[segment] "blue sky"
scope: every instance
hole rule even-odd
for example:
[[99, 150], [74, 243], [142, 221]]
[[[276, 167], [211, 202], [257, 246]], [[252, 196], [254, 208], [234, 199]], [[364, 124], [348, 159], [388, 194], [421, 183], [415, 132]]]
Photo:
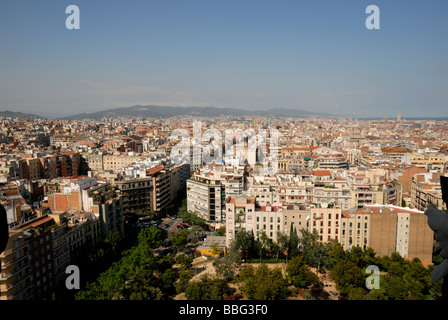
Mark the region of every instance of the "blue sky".
[[[287, 0], [127, 0], [40, 0], [0, 0], [0, 110], [12, 110], [58, 116], [140, 104], [231, 107], [252, 109], [293, 108], [352, 116], [396, 116], [401, 108], [404, 117], [435, 116], [448, 116], [448, 1], [440, 0]], [[367, 30], [365, 8], [372, 3], [380, 8], [381, 30]], [[72, 4], [79, 6], [81, 19], [81, 30], [67, 30], [65, 8]]]

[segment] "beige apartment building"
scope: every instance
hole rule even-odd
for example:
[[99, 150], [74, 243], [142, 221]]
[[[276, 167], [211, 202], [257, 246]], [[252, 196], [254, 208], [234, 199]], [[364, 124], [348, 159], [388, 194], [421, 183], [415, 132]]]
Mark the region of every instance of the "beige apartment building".
[[447, 156], [442, 154], [432, 153], [412, 153], [410, 156], [410, 160], [411, 164], [417, 167], [425, 169], [427, 172], [432, 171], [436, 171], [440, 173], [445, 173], [447, 170], [447, 166], [448, 160]]
[[[82, 155], [86, 161], [89, 167], [90, 171], [97, 172], [102, 172], [104, 171], [103, 160], [103, 155], [101, 154], [92, 154], [84, 153]], [[109, 159], [108, 161], [110, 162], [111, 160]]]
[[317, 232], [319, 241], [324, 242], [336, 240], [339, 241], [341, 234], [341, 228], [342, 210], [338, 208], [311, 208], [311, 212], [309, 222], [309, 227], [308, 231], [312, 232], [315, 231]]
[[8, 243], [4, 251], [0, 255], [1, 266], [0, 281], [0, 300], [22, 300], [30, 298], [32, 296], [30, 275], [29, 275], [28, 252], [28, 245], [25, 240], [23, 230], [19, 229], [10, 230]]
[[256, 220], [256, 204], [255, 199], [251, 199], [244, 197], [240, 197], [234, 198], [230, 197], [226, 199], [225, 207], [226, 217], [226, 244], [228, 248], [234, 239], [236, 234], [240, 231], [254, 232], [254, 228]]
[[422, 211], [390, 205], [365, 205], [360, 209], [345, 211], [339, 208], [322, 208], [299, 206], [284, 206], [280, 203], [271, 204], [263, 203], [258, 203], [252, 198], [241, 196], [236, 198], [228, 197], [225, 204], [226, 212], [226, 243], [228, 247], [235, 238], [237, 232], [244, 230], [250, 232], [258, 239], [263, 232], [276, 243], [278, 234], [290, 235], [291, 227], [300, 237], [300, 230], [305, 229], [311, 232], [316, 232], [320, 242], [338, 241], [346, 251], [354, 247], [366, 248], [370, 247], [376, 252], [377, 256], [390, 255], [394, 252], [398, 252], [405, 259], [419, 258], [426, 265], [432, 263], [433, 239], [433, 233], [427, 224], [427, 218]]
[[103, 155], [103, 170], [105, 171], [109, 171], [118, 172], [124, 168], [137, 162], [138, 161], [142, 160], [145, 158], [143, 156], [127, 155]]
[[397, 205], [401, 206], [402, 200], [402, 186], [397, 180], [391, 179], [386, 171], [382, 169], [372, 169], [368, 170], [355, 172], [354, 174], [350, 176], [351, 196], [351, 203], [350, 208], [361, 208], [365, 205], [377, 204], [390, 205]]
[[433, 233], [427, 223], [427, 218], [423, 211], [416, 210], [390, 205], [386, 206], [375, 204], [377, 205], [367, 205], [362, 208], [350, 213], [344, 212], [342, 222], [342, 234], [341, 243], [346, 250], [356, 246], [364, 248], [370, 247], [376, 252], [377, 256], [390, 255], [394, 252], [398, 252], [403, 258], [411, 260], [416, 257], [420, 259], [424, 265], [428, 265], [432, 263], [433, 242]]
[[243, 196], [237, 197], [228, 197], [225, 202], [226, 220], [226, 242], [228, 247], [234, 239], [237, 232], [242, 231], [253, 232], [256, 239], [264, 233], [272, 240], [277, 243], [279, 233], [289, 235], [291, 230], [299, 235], [301, 229], [309, 229], [310, 210], [304, 206], [294, 205], [283, 206], [281, 203], [268, 204], [270, 203], [257, 203], [254, 199]]
[[442, 198], [442, 195], [440, 183], [440, 173], [434, 172], [424, 173], [414, 175], [411, 184], [411, 202], [410, 207], [418, 210], [425, 211], [430, 203], [434, 204], [439, 210], [446, 209], [446, 206]]

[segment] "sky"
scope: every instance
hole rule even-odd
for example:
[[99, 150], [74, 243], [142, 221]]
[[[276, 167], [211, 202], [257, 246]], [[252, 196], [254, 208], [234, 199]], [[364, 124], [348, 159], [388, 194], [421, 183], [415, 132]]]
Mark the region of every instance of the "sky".
[[[11, 110], [53, 117], [98, 111], [110, 108], [149, 104], [167, 106], [212, 106], [256, 110], [278, 108], [299, 109], [353, 117], [396, 117], [400, 109], [404, 117], [448, 117], [448, 0], [192, 0], [0, 0], [0, 110]], [[80, 9], [80, 30], [66, 29], [66, 8], [74, 4]], [[366, 7], [376, 5], [380, 10], [380, 30], [366, 29]]]

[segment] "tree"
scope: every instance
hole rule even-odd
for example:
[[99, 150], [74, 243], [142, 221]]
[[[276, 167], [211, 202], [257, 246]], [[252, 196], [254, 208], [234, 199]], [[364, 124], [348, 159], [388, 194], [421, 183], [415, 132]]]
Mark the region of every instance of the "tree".
[[243, 259], [249, 259], [253, 257], [254, 257], [255, 250], [256, 248], [254, 236], [252, 232], [244, 231], [239, 231], [236, 235], [234, 243], [234, 245], [237, 250], [241, 250]]
[[180, 269], [183, 270], [187, 270], [192, 268], [193, 257], [188, 256], [182, 253], [177, 256], [176, 256], [175, 260], [176, 264], [180, 265]]
[[210, 245], [210, 247], [212, 250], [212, 255], [215, 256], [219, 255], [220, 250], [218, 248], [219, 244], [218, 243], [214, 243]]
[[339, 242], [335, 241], [336, 242], [329, 242], [327, 247], [328, 251], [328, 257], [326, 260], [325, 266], [329, 269], [333, 269], [333, 268], [338, 262], [343, 261], [347, 259], [347, 255], [346, 252], [342, 246]]
[[226, 231], [225, 227], [222, 227], [217, 230], [216, 231], [218, 236], [225, 236], [226, 232]]
[[203, 227], [202, 227], [198, 225], [193, 225], [189, 233], [194, 235], [194, 237], [192, 239], [192, 243], [196, 243], [199, 242], [199, 233], [203, 231]]
[[310, 266], [318, 268], [318, 271], [322, 269], [325, 263], [325, 261], [328, 255], [328, 251], [325, 243], [319, 242], [318, 237], [317, 231], [314, 229], [312, 233], [305, 229], [300, 229], [301, 235], [300, 242], [302, 254], [304, 258], [305, 263]]
[[363, 267], [363, 261], [364, 253], [362, 248], [355, 246], [348, 251], [348, 257], [349, 261], [351, 261], [361, 268]]
[[184, 254], [180, 254], [175, 258], [175, 262], [179, 265], [179, 278], [177, 282], [175, 284], [176, 292], [178, 293], [183, 292], [186, 288], [187, 284], [192, 277], [193, 277], [193, 273], [192, 264], [193, 258], [188, 256]]
[[237, 280], [241, 290], [249, 299], [262, 300], [271, 300], [283, 298], [287, 295], [286, 283], [281, 271], [279, 268], [270, 269], [267, 265], [263, 263], [256, 268], [251, 265], [244, 267], [239, 275]]
[[388, 275], [382, 278], [381, 286], [384, 287], [384, 292], [386, 300], [406, 300], [409, 296], [409, 288], [407, 283], [400, 277]]
[[138, 241], [149, 246], [151, 248], [156, 248], [160, 246], [162, 242], [162, 231], [156, 226], [152, 226], [148, 228], [142, 228], [139, 233], [138, 236]]
[[311, 296], [312, 294], [313, 299], [318, 300], [328, 300], [329, 296], [329, 293], [325, 290], [323, 285], [321, 281], [320, 283], [319, 281], [315, 283], [314, 283], [311, 288], [310, 290]]
[[351, 288], [360, 287], [364, 285], [364, 276], [361, 269], [353, 262], [349, 261], [342, 261], [337, 263], [331, 272], [331, 278], [336, 282], [336, 287], [342, 295], [348, 295]]
[[240, 251], [233, 246], [231, 246], [227, 254], [213, 261], [213, 265], [215, 269], [217, 276], [222, 278], [226, 280], [230, 280], [234, 277], [236, 269], [240, 264], [241, 259], [241, 255]]
[[289, 241], [288, 236], [282, 233], [278, 232], [277, 237], [277, 243], [279, 247], [279, 251], [283, 251], [285, 253], [286, 257], [286, 262], [288, 262], [288, 261]]
[[281, 250], [281, 248], [279, 244], [275, 242], [272, 242], [271, 249], [272, 252], [275, 253], [276, 259], [277, 262], [279, 258], [279, 254]]
[[288, 277], [288, 281], [295, 286], [302, 288], [306, 288], [318, 282], [318, 276], [310, 270], [310, 268], [306, 265], [304, 261], [303, 256], [296, 256], [288, 262], [286, 270]]
[[263, 231], [258, 239], [257, 238], [256, 245], [259, 255], [260, 262], [261, 262], [263, 255], [264, 252], [269, 251], [271, 250], [272, 246], [272, 239], [271, 239], [267, 236], [266, 232]]
[[119, 261], [115, 262], [106, 270], [99, 275], [95, 281], [86, 284], [85, 288], [76, 293], [75, 299], [84, 300], [113, 300], [118, 299], [122, 300], [139, 299], [168, 299], [174, 292], [174, 285], [177, 280], [177, 272], [171, 268], [174, 261], [171, 257], [155, 257], [148, 243], [147, 239], [151, 238], [152, 233], [148, 229], [141, 233], [139, 244], [123, 252], [122, 257]]
[[295, 229], [293, 226], [293, 224], [291, 224], [290, 229], [290, 234], [288, 240], [288, 254], [290, 258], [297, 256], [299, 253], [299, 238]]
[[349, 289], [348, 296], [349, 300], [364, 300], [367, 293], [366, 290], [361, 287], [353, 287]]
[[229, 290], [223, 280], [215, 277], [212, 277], [206, 274], [198, 280], [193, 281], [189, 282], [185, 291], [185, 295], [188, 300], [221, 300], [225, 299]]
[[170, 234], [170, 241], [171, 239], [173, 245], [180, 251], [182, 251], [185, 247], [187, 243], [187, 239], [189, 234], [189, 231], [186, 229], [181, 229], [180, 231], [174, 232]]
[[110, 232], [106, 237], [104, 241], [104, 246], [108, 249], [106, 249], [110, 255], [115, 256], [120, 250], [123, 240], [119, 232]]

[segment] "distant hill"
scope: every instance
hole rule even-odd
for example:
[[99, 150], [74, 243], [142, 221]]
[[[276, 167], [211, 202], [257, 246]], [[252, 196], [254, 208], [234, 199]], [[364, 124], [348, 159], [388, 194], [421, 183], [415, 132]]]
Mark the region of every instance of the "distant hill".
[[0, 117], [7, 117], [25, 119], [46, 119], [46, 118], [35, 114], [31, 114], [19, 112], [9, 111], [11, 110], [6, 110], [4, 111], [0, 111]]
[[232, 108], [204, 107], [183, 107], [161, 106], [150, 105], [144, 106], [138, 105], [136, 106], [126, 107], [110, 109], [88, 114], [84, 113], [72, 116], [62, 118], [62, 119], [73, 120], [81, 120], [85, 119], [100, 120], [104, 118], [167, 118], [177, 116], [182, 116], [186, 115], [193, 116], [209, 117], [224, 116], [253, 116], [257, 115], [268, 116], [291, 117], [309, 117], [313, 116], [330, 117], [333, 115], [326, 113], [322, 113], [310, 112], [302, 110], [280, 108], [260, 111], [248, 110]]

